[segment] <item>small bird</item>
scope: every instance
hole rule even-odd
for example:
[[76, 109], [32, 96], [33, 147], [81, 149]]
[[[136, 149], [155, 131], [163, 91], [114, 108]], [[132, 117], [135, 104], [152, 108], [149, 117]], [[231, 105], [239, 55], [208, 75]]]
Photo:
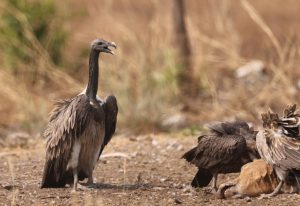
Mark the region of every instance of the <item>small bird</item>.
[[114, 54], [110, 47], [116, 48], [115, 42], [109, 42], [102, 39], [96, 39], [91, 43], [89, 61], [89, 77], [86, 89], [75, 97], [57, 102], [54, 110], [52, 111], [48, 125], [44, 133], [46, 139], [46, 158], [42, 181], [41, 188], [63, 187], [67, 184], [73, 184], [73, 191], [77, 190], [78, 180], [83, 180], [88, 177], [88, 185], [93, 185], [93, 173], [96, 163], [104, 148], [108, 143], [114, 134], [116, 127], [118, 109], [116, 97], [112, 95], [108, 96], [103, 100], [97, 96], [99, 67], [98, 62], [100, 52]]
[[262, 113], [263, 129], [259, 131], [256, 141], [257, 148], [260, 155], [266, 162], [274, 168], [277, 175], [280, 181], [278, 185], [271, 194], [262, 194], [260, 198], [268, 198], [276, 195], [279, 193], [284, 182], [286, 182], [291, 178], [298, 183], [298, 187], [299, 189], [300, 175], [300, 137], [299, 132], [300, 118], [300, 114], [296, 113], [296, 104], [293, 105], [289, 105], [285, 110], [284, 108], [283, 116], [279, 117], [277, 113], [275, 113], [270, 110], [266, 113]]
[[205, 135], [198, 137], [198, 145], [183, 155], [184, 159], [198, 167], [199, 169], [191, 183], [192, 187], [205, 187], [213, 180], [212, 192], [217, 192], [217, 177], [219, 173], [228, 173], [239, 172], [243, 165], [259, 157], [255, 145], [255, 137], [257, 133], [244, 121], [235, 121], [233, 122], [223, 122], [210, 125], [209, 128], [212, 134]]

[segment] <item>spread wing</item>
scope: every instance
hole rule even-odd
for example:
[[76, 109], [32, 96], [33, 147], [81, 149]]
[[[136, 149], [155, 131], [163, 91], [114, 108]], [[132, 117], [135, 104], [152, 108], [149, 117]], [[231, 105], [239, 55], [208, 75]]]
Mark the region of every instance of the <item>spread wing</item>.
[[72, 146], [77, 138], [83, 133], [84, 129], [89, 122], [93, 116], [93, 107], [91, 107], [88, 99], [85, 94], [82, 94], [77, 96], [72, 99], [64, 100], [56, 103], [56, 107], [51, 114], [50, 120], [44, 133], [44, 137], [47, 138], [46, 143], [46, 160], [43, 177], [42, 183], [42, 187], [60, 187], [65, 185], [65, 173], [68, 161], [72, 150]]
[[294, 138], [286, 136], [283, 134], [276, 133], [269, 130], [263, 130], [258, 133], [258, 137], [260, 141], [257, 142], [257, 146], [262, 157], [264, 159], [270, 164], [279, 166], [288, 169], [295, 169], [300, 170], [300, 141]]
[[246, 148], [246, 143], [245, 139], [241, 136], [237, 135], [233, 136], [234, 135], [227, 135], [220, 138], [214, 135], [205, 135], [198, 138], [198, 146], [188, 152], [183, 156], [186, 160], [199, 167], [199, 168], [210, 169], [210, 168], [220, 164], [225, 164], [230, 162], [238, 158], [240, 158], [243, 152]]
[[99, 154], [99, 155], [98, 159], [102, 153], [104, 148], [108, 143], [111, 139], [112, 137], [115, 132], [116, 127], [118, 110], [117, 101], [115, 97], [116, 96], [111, 95], [109, 96], [107, 96], [105, 100], [103, 105], [105, 113], [105, 131], [104, 144], [103, 144]]

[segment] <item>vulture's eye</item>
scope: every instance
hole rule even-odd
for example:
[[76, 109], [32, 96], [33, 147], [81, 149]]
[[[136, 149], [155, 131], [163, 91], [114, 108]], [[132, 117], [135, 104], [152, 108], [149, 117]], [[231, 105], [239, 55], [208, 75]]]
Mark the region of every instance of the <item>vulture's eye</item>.
[[104, 42], [99, 42], [98, 45], [102, 45], [103, 43]]

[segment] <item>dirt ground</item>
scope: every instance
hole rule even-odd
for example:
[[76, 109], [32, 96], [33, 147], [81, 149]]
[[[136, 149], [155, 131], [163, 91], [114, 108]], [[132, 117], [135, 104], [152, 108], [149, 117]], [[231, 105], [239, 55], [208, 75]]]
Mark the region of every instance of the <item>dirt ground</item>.
[[[4, 148], [0, 149], [0, 205], [296, 205], [300, 206], [300, 195], [281, 194], [271, 199], [263, 200], [258, 200], [257, 198], [245, 199], [234, 199], [220, 200], [200, 189], [195, 190], [189, 186], [196, 169], [180, 158], [182, 154], [196, 143], [196, 138], [192, 137], [183, 137], [168, 135], [147, 135], [135, 137], [128, 135], [121, 136], [116, 135], [106, 149], [94, 172], [94, 179], [97, 188], [80, 191], [74, 194], [69, 187], [57, 189], [39, 189], [40, 185], [42, 173], [44, 157], [44, 152], [42, 140], [24, 149], [18, 148]], [[219, 179], [219, 184], [235, 177], [236, 174], [222, 175]]]

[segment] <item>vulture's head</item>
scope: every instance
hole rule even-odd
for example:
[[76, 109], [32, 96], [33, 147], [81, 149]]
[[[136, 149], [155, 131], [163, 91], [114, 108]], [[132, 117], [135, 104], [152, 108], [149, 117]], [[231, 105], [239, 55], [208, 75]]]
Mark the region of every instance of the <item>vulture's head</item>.
[[248, 123], [244, 121], [235, 121], [234, 123], [235, 127], [234, 127], [236, 131], [236, 135], [237, 134], [244, 136], [246, 140], [248, 139], [250, 140], [254, 140], [254, 142], [256, 137], [257, 131], [254, 130], [252, 126], [251, 128]]
[[92, 41], [91, 46], [92, 49], [97, 51], [99, 52], [103, 52], [113, 54], [115, 53], [111, 50], [111, 48], [115, 48], [116, 49], [117, 47], [115, 43], [113, 42], [109, 42], [105, 40], [101, 39], [94, 39], [96, 40]]
[[252, 160], [257, 159], [259, 158], [259, 154], [256, 147], [256, 136], [258, 132], [259, 131], [255, 131], [254, 128], [249, 126], [249, 124], [244, 121], [237, 121], [236, 124], [236, 128], [238, 131], [240, 135], [241, 135], [245, 138], [246, 142], [247, 153], [250, 159]]

